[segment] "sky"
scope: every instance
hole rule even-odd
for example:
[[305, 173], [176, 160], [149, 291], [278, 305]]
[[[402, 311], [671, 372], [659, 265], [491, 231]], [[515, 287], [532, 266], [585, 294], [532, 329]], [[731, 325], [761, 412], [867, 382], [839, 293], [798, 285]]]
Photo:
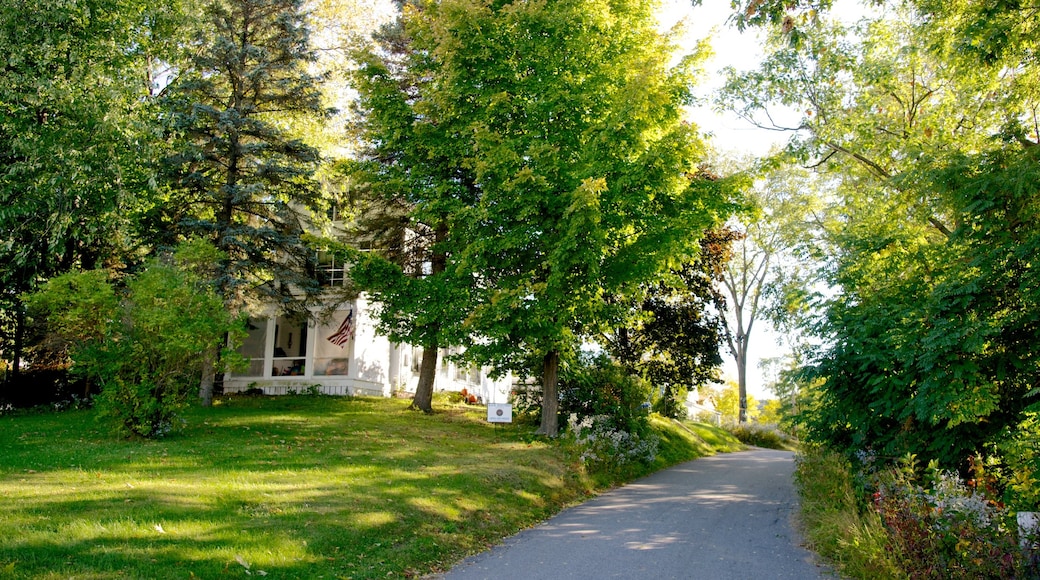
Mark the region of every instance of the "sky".
[[[721, 153], [736, 156], [751, 154], [758, 156], [768, 153], [770, 149], [785, 142], [790, 135], [757, 128], [735, 115], [716, 112], [710, 104], [711, 93], [721, 87], [723, 80], [722, 69], [730, 65], [738, 70], [754, 69], [763, 56], [763, 39], [757, 30], [738, 31], [726, 22], [732, 12], [729, 0], [703, 0], [701, 7], [693, 7], [688, 0], [663, 0], [662, 24], [666, 26], [670, 23], [685, 20], [686, 36], [682, 46], [692, 46], [698, 41], [709, 38], [715, 55], [705, 64], [706, 77], [695, 90], [695, 94], [710, 102], [690, 110], [690, 120], [710, 135], [710, 141]], [[764, 385], [773, 378], [764, 376], [758, 365], [762, 359], [780, 357], [788, 351], [778, 342], [779, 337], [766, 321], [758, 320], [750, 335], [747, 375], [748, 394], [759, 400], [774, 398]], [[725, 347], [722, 352], [724, 361], [722, 378], [737, 381], [736, 363]]]

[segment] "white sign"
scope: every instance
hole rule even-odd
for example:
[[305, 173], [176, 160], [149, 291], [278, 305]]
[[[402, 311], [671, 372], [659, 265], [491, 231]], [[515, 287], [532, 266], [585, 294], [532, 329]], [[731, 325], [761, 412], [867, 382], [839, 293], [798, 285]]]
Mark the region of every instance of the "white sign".
[[488, 422], [497, 423], [511, 423], [511, 418], [512, 410], [510, 404], [497, 404], [493, 403], [488, 405], [488, 414], [487, 418]]

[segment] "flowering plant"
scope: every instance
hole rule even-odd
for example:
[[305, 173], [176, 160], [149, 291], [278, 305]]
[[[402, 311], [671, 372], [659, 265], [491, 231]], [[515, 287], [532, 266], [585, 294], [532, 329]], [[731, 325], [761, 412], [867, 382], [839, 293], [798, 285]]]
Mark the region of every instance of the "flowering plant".
[[611, 417], [604, 415], [595, 415], [579, 418], [577, 414], [571, 414], [568, 419], [568, 433], [580, 450], [580, 459], [583, 465], [592, 470], [612, 471], [634, 462], [649, 464], [655, 461], [659, 445], [659, 438], [651, 433], [641, 435], [617, 429]]

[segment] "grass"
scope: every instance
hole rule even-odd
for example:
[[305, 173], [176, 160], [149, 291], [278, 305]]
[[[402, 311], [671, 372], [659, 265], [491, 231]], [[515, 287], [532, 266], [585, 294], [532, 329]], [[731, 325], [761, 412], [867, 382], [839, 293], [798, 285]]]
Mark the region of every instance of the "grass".
[[798, 441], [794, 438], [779, 430], [776, 425], [753, 423], [732, 423], [724, 426], [726, 430], [744, 444], [752, 446], [770, 449], [788, 451], [799, 451]]
[[[236, 397], [208, 409], [189, 410], [186, 430], [160, 441], [117, 441], [97, 424], [90, 410], [0, 417], [0, 577], [13, 579], [240, 578], [264, 575], [276, 578], [367, 578], [410, 577], [438, 571], [597, 492], [598, 481], [577, 467], [573, 455], [563, 446], [532, 437], [525, 425], [487, 425], [480, 410], [452, 406], [429, 417], [407, 410], [408, 401], [376, 398], [304, 397]], [[655, 468], [715, 452], [708, 433], [697, 441], [684, 430], [654, 422], [665, 441]]]
[[907, 578], [906, 574], [900, 567], [895, 549], [878, 514], [874, 510], [862, 509], [856, 495], [850, 464], [836, 453], [817, 448], [807, 448], [801, 452], [796, 463], [795, 480], [800, 498], [800, 519], [811, 548], [832, 563], [844, 577], [868, 580]]
[[720, 452], [733, 452], [745, 449], [745, 445], [730, 433], [726, 430], [703, 423], [687, 421], [682, 423], [685, 427], [693, 432], [707, 446]]

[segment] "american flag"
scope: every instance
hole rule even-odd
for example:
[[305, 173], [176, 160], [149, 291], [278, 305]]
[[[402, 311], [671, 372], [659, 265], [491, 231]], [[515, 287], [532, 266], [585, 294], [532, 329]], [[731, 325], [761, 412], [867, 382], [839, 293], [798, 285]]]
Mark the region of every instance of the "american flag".
[[343, 347], [349, 341], [354, 338], [355, 330], [353, 318], [354, 313], [353, 308], [351, 308], [336, 332], [326, 338], [328, 341], [338, 346]]

